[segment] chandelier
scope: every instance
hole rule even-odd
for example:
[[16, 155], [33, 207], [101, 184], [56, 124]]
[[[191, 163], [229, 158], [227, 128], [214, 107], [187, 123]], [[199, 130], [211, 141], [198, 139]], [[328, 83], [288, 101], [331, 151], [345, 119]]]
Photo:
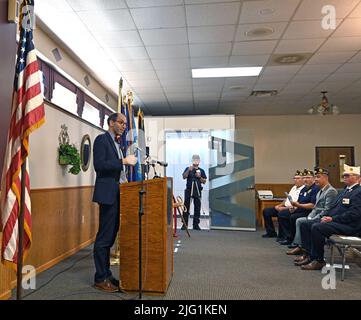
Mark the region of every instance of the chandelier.
[[310, 108], [308, 111], [309, 114], [313, 114], [326, 115], [330, 114], [333, 115], [337, 115], [340, 113], [339, 109], [336, 105], [330, 104], [329, 103], [328, 99], [326, 96], [327, 91], [322, 91], [321, 94], [322, 94], [322, 98], [320, 104], [317, 105]]

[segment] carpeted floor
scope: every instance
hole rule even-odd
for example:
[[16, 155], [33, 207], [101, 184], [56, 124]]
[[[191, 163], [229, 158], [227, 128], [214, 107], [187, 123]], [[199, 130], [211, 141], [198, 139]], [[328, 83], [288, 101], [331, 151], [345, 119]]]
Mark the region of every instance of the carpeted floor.
[[[354, 264], [350, 265], [351, 269], [346, 271], [346, 278], [344, 282], [340, 282], [340, 272], [337, 271], [336, 290], [326, 290], [321, 287], [322, 279], [325, 275], [318, 271], [304, 271], [293, 265], [293, 258], [285, 255], [285, 247], [281, 246], [272, 239], [261, 239], [261, 232], [203, 231], [191, 231], [192, 238], [187, 238], [184, 231], [177, 232], [179, 236], [175, 241], [175, 246], [178, 250], [174, 257], [174, 275], [167, 293], [165, 297], [153, 296], [145, 296], [144, 299], [167, 299], [171, 300], [190, 299], [307, 299], [361, 299], [361, 268]], [[52, 268], [38, 275], [37, 280], [37, 291], [24, 291], [25, 299], [44, 299], [48, 300], [63, 299], [133, 299], [136, 295], [114, 294], [107, 294], [92, 288], [92, 282], [94, 270], [91, 247], [83, 250]], [[118, 274], [115, 267], [113, 274]]]

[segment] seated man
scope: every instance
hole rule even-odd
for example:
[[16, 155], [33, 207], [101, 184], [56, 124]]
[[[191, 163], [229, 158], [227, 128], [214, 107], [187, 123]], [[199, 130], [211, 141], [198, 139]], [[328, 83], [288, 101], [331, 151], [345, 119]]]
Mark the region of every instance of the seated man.
[[361, 231], [361, 188], [359, 183], [360, 175], [360, 167], [350, 167], [345, 164], [343, 177], [346, 187], [338, 196], [334, 206], [329, 210], [323, 213], [320, 219], [309, 220], [305, 223], [301, 223], [301, 237], [302, 247], [307, 254], [295, 259], [295, 265], [301, 266], [302, 270], [320, 270], [325, 266], [324, 255], [324, 251], [325, 239], [334, 234], [338, 234], [350, 236], [357, 234]]
[[[301, 191], [299, 195], [298, 201], [295, 200], [291, 201], [293, 208], [291, 209], [282, 211], [278, 216], [279, 227], [281, 231], [285, 238], [286, 239], [280, 242], [281, 245], [290, 245], [295, 235], [295, 222], [298, 218], [307, 216], [311, 212], [314, 207], [316, 200], [316, 196], [319, 190], [319, 187], [315, 185], [314, 172], [306, 169], [305, 169], [303, 173], [304, 180], [305, 186]], [[291, 225], [291, 217], [293, 217], [292, 221], [294, 226]]]
[[295, 235], [293, 240], [293, 244], [289, 246], [292, 250], [287, 251], [287, 255], [296, 255], [302, 253], [301, 244], [300, 225], [308, 220], [316, 219], [320, 217], [320, 215], [329, 210], [333, 206], [337, 196], [337, 191], [329, 182], [329, 170], [315, 167], [315, 183], [320, 189], [318, 193], [317, 192], [315, 207], [307, 217], [303, 217], [297, 218], [297, 216], [291, 215], [291, 234], [294, 234], [293, 228], [295, 225]]
[[[272, 238], [277, 237], [272, 219], [272, 217], [277, 217], [279, 213], [285, 210], [292, 208], [292, 206], [289, 199], [285, 199], [281, 204], [271, 208], [265, 208], [263, 211], [263, 215], [265, 224], [266, 232], [262, 237], [265, 238]], [[290, 190], [289, 194], [294, 200], [298, 200], [299, 194], [304, 187], [303, 180], [301, 176], [301, 171], [297, 170], [294, 176], [294, 181], [295, 185]], [[279, 233], [278, 238], [284, 240], [283, 235]]]

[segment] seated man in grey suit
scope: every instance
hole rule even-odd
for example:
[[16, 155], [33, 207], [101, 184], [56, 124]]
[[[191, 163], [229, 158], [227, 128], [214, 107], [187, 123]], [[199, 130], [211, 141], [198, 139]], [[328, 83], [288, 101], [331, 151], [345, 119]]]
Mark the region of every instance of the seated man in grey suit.
[[302, 270], [321, 270], [326, 263], [324, 259], [324, 247], [326, 239], [335, 234], [350, 236], [358, 234], [361, 230], [361, 188], [359, 183], [360, 177], [360, 167], [351, 167], [344, 164], [344, 170], [343, 177], [346, 187], [338, 196], [333, 207], [321, 214], [319, 219], [308, 220], [300, 226], [302, 247], [305, 251], [307, 255], [295, 259], [295, 265], [301, 266]]
[[296, 233], [293, 240], [293, 244], [289, 246], [292, 250], [287, 251], [287, 255], [295, 255], [303, 253], [303, 251], [301, 248], [301, 239], [300, 228], [301, 224], [307, 222], [307, 220], [310, 220], [319, 218], [321, 214], [328, 210], [333, 206], [337, 196], [337, 191], [329, 182], [329, 171], [326, 169], [315, 167], [315, 183], [320, 189], [318, 193], [317, 192], [315, 207], [307, 217], [302, 217], [298, 218], [295, 222]]

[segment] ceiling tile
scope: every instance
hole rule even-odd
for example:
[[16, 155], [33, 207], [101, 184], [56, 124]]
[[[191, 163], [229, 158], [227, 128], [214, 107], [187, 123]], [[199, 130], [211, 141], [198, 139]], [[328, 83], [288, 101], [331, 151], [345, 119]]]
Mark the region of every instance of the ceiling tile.
[[[334, 32], [334, 30], [327, 30], [323, 29], [321, 23], [323, 22], [320, 20], [312, 20], [308, 21], [294, 21], [290, 23], [282, 39], [302, 39], [323, 38], [327, 38], [330, 34]], [[338, 25], [342, 20], [337, 20]]]
[[78, 12], [78, 15], [88, 28], [91, 31], [107, 31], [128, 30], [132, 30], [136, 29], [132, 19], [128, 10], [124, 9], [118, 10], [94, 11], [84, 11]]
[[349, 62], [355, 63], [357, 62], [361, 62], [361, 52], [360, 52], [354, 56]]
[[330, 82], [335, 81], [340, 82], [340, 85], [342, 85], [347, 81], [353, 82], [361, 79], [361, 74], [359, 73], [342, 73], [336, 72], [338, 73], [333, 74], [325, 80], [327, 81], [325, 82]]
[[311, 74], [302, 74], [298, 73], [291, 81], [291, 83], [312, 83], [316, 83], [324, 80], [330, 74], [317, 74], [319, 73]]
[[[344, 64], [341, 68], [337, 70], [337, 73], [341, 73], [345, 72], [350, 73], [359, 73], [361, 76], [361, 62], [357, 62], [359, 63], [348, 63]], [[361, 89], [360, 87], [360, 91], [361, 93]]]
[[149, 59], [146, 59], [142, 60], [123, 60], [117, 61], [117, 65], [118, 65], [121, 71], [146, 71], [153, 70], [153, 66]]
[[325, 40], [326, 39], [299, 39], [297, 40], [281, 40], [278, 45], [275, 51], [276, 54], [303, 53], [314, 52], [318, 51], [317, 50]]
[[147, 50], [151, 59], [161, 59], [180, 58], [185, 58], [189, 57], [189, 52], [188, 45], [173, 45], [169, 46], [147, 46]]
[[96, 32], [92, 32], [93, 35], [102, 46], [111, 48], [118, 47], [123, 47], [142, 46], [143, 44], [139, 35], [135, 29], [130, 31], [118, 31]]
[[352, 56], [354, 56], [356, 52], [354, 51], [349, 52], [345, 51], [346, 52], [327, 52], [317, 53], [311, 57], [307, 63], [308, 64], [327, 64], [340, 63], [344, 63], [349, 60]]
[[234, 43], [233, 52], [232, 50], [232, 55], [254, 55], [271, 54], [276, 46], [277, 42], [276, 40], [266, 40], [262, 41], [252, 41], [238, 42]]
[[[127, 7], [125, 1], [123, 0], [85, 0], [87, 1], [81, 0], [66, 0], [69, 4], [74, 10], [75, 11], [88, 11], [92, 10], [94, 11], [107, 10], [122, 9]], [[55, 3], [59, 2], [58, 0], [56, 1], [51, 1]]]
[[191, 66], [194, 68], [204, 68], [223, 67], [227, 67], [228, 65], [228, 60], [229, 60], [228, 56], [220, 56], [218, 57], [191, 57]]
[[229, 42], [233, 41], [235, 29], [235, 26], [231, 25], [225, 26], [216, 26], [194, 27], [188, 27], [188, 33], [189, 43], [210, 43]]
[[192, 79], [184, 78], [180, 79], [165, 79], [160, 81], [165, 91], [170, 92], [171, 88], [175, 87], [191, 87], [192, 85]]
[[171, 6], [169, 7], [155, 7], [132, 9], [130, 10], [136, 25], [140, 29], [163, 28], [186, 27], [184, 10], [183, 6]]
[[148, 80], [157, 80], [157, 74], [153, 71], [140, 71], [142, 72], [136, 71], [125, 71], [121, 73], [125, 76], [124, 77], [129, 81], [134, 80], [143, 80], [141, 79]]
[[298, 74], [329, 74], [333, 72], [341, 66], [341, 64], [323, 64], [315, 65], [307, 64], [302, 67]]
[[275, 66], [265, 67], [262, 73], [262, 76], [268, 76], [273, 75], [277, 76], [284, 75], [293, 75], [298, 72], [301, 67], [303, 67], [300, 65], [296, 65], [292, 66]]
[[294, 76], [294, 74], [280, 74], [268, 75], [264, 75], [262, 74], [259, 78], [259, 80], [257, 84], [272, 84], [273, 82], [276, 83], [280, 84], [284, 83], [285, 84], [289, 82]]
[[183, 44], [187, 44], [188, 42], [186, 28], [170, 28], [166, 29], [153, 29], [141, 30], [139, 31], [144, 43], [146, 46], [153, 45], [166, 45]]
[[349, 17], [354, 18], [361, 18], [361, 2], [353, 11], [349, 16]]
[[326, 43], [321, 47], [319, 51], [322, 52], [344, 51], [356, 51], [360, 50], [361, 37], [345, 37], [343, 38], [332, 38], [328, 39]]
[[336, 7], [337, 18], [342, 19], [351, 12], [351, 11], [360, 0], [341, 0], [343, 1], [337, 0], [303, 0], [303, 1], [296, 14], [293, 20], [319, 20], [323, 18], [322, 9], [324, 6], [329, 5]]
[[192, 44], [188, 47], [190, 47], [190, 53], [191, 57], [200, 57], [221, 56], [226, 56], [230, 54], [231, 50], [231, 43], [219, 43], [215, 44]]
[[241, 15], [240, 19], [240, 23], [254, 23], [275, 22], [288, 21], [291, 17], [300, 1], [300, 0], [268, 0], [264, 1], [246, 1], [243, 3]]
[[130, 60], [143, 59], [147, 59], [148, 57], [147, 53], [144, 47], [128, 47], [124, 48], [109, 48], [108, 50], [114, 55], [115, 59], [120, 60]]
[[270, 55], [252, 55], [248, 56], [244, 55], [245, 56], [231, 56], [230, 59], [230, 66], [241, 66], [239, 67], [246, 66], [262, 66], [266, 65], [270, 57]]
[[126, 0], [127, 3], [129, 8], [133, 8], [150, 7], [162, 6], [166, 6], [183, 5], [183, 0]]
[[[279, 22], [279, 23], [257, 24], [243, 24], [238, 26], [236, 37], [236, 41], [262, 40], [275, 39], [280, 39], [282, 34], [287, 26], [287, 22]], [[252, 30], [256, 30], [262, 28], [272, 29], [273, 33], [269, 35], [261, 36], [251, 36], [246, 34]]]
[[169, 69], [167, 70], [157, 70], [157, 74], [159, 78], [161, 81], [169, 79], [182, 79], [184, 78], [189, 79], [187, 78], [191, 79], [191, 70], [189, 69]]
[[239, 12], [240, 6], [240, 2], [231, 2], [229, 3], [206, 4], [202, 5], [186, 5], [186, 9], [187, 23], [188, 26], [196, 26], [225, 25], [236, 24]]
[[224, 82], [224, 78], [196, 78], [198, 79], [193, 79], [193, 85], [194, 87], [199, 86], [215, 87], [219, 87], [223, 86]]
[[173, 94], [177, 93], [188, 94], [186, 95], [192, 94], [193, 90], [191, 84], [191, 83], [187, 86], [183, 85], [179, 85], [163, 86], [163, 88], [167, 95], [168, 94]]
[[343, 22], [337, 29], [332, 36], [332, 38], [341, 37], [357, 36], [361, 36], [361, 18], [349, 18], [343, 21]]
[[250, 87], [254, 86], [257, 81], [260, 78], [256, 77], [236, 77], [232, 78], [227, 78], [225, 79], [224, 88], [228, 88], [234, 86], [246, 87]]
[[153, 59], [151, 60], [156, 70], [166, 70], [181, 69], [185, 69], [190, 68], [190, 59], [188, 58], [181, 58], [177, 59]]
[[159, 80], [132, 80], [128, 82], [130, 83], [130, 85], [134, 87], [140, 87], [144, 88], [149, 87], [155, 88], [153, 87], [159, 87], [160, 85], [160, 84]]

